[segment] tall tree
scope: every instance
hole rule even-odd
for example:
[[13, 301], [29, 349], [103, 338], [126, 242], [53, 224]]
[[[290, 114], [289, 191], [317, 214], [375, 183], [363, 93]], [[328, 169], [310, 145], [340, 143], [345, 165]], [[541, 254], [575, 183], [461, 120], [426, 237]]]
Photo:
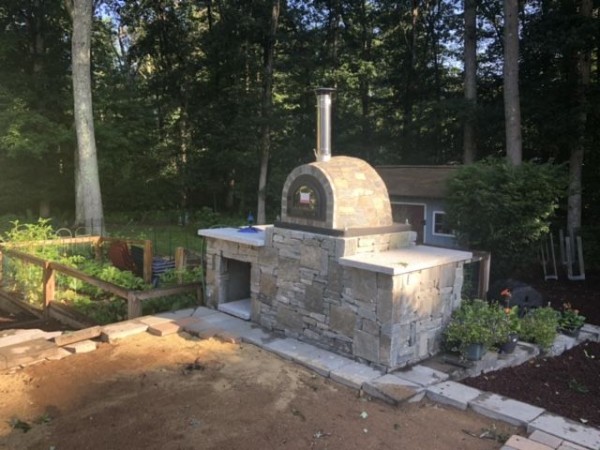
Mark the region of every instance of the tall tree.
[[504, 64], [503, 68], [504, 80], [504, 100], [505, 122], [506, 150], [508, 160], [514, 165], [520, 165], [522, 161], [522, 145], [520, 99], [519, 88], [519, 0], [504, 0]]
[[[585, 149], [587, 142], [587, 128], [588, 116], [587, 93], [590, 85], [591, 63], [591, 48], [587, 46], [587, 42], [583, 42], [578, 50], [576, 67], [577, 77], [575, 92], [575, 98], [577, 106], [577, 136], [571, 151], [569, 161], [569, 181], [567, 226], [570, 234], [581, 228], [582, 206], [582, 172]], [[592, 16], [593, 0], [578, 0], [578, 7], [582, 25], [583, 27]]]
[[477, 98], [477, 48], [476, 25], [476, 0], [464, 0], [464, 95], [466, 103], [466, 115], [464, 123], [463, 136], [463, 164], [470, 164], [474, 162], [476, 154], [475, 113]]
[[94, 231], [95, 227], [102, 227], [104, 218], [100, 186], [93, 117], [91, 75], [91, 39], [93, 12], [93, 0], [65, 0], [73, 21], [72, 44], [72, 67], [74, 110], [74, 118], [77, 138], [76, 179], [76, 221], [86, 226], [90, 231]]
[[277, 30], [280, 12], [280, 0], [273, 0], [272, 2], [270, 19], [269, 24], [269, 30], [264, 40], [263, 49], [263, 76], [261, 106], [261, 129], [260, 152], [260, 168], [258, 190], [257, 219], [257, 224], [262, 224], [266, 223], [266, 194], [268, 167], [271, 150], [271, 121], [273, 105], [273, 71], [276, 37]]

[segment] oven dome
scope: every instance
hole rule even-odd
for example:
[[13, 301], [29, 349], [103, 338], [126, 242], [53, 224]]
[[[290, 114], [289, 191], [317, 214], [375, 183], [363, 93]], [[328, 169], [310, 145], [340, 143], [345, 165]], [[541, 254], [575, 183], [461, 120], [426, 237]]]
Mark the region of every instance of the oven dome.
[[336, 156], [325, 162], [314, 162], [297, 167], [288, 175], [282, 191], [282, 202], [281, 223], [288, 225], [296, 225], [334, 230], [363, 229], [393, 226], [393, 222], [390, 202], [386, 185], [374, 168], [361, 159], [345, 156]]

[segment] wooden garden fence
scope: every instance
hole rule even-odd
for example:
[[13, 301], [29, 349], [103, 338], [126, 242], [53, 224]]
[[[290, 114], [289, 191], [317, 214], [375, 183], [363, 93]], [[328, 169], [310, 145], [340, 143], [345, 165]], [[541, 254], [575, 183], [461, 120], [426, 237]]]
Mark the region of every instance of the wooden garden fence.
[[[75, 278], [126, 300], [127, 304], [128, 320], [142, 315], [142, 301], [191, 292], [195, 294], [197, 303], [202, 304], [202, 283], [188, 283], [175, 286], [148, 290], [130, 290], [117, 285], [91, 276], [75, 268], [57, 262], [46, 260], [18, 249], [20, 248], [41, 245], [57, 245], [84, 244], [88, 243], [92, 245], [97, 259], [102, 259], [102, 246], [103, 242], [120, 241], [125, 241], [129, 244], [138, 245], [144, 248], [143, 278], [146, 283], [150, 283], [152, 279], [152, 242], [148, 240], [130, 240], [110, 238], [98, 236], [89, 236], [85, 237], [63, 238], [41, 241], [21, 243], [11, 243], [0, 245], [0, 286], [2, 285], [4, 268], [3, 259], [5, 255], [42, 268], [42, 295], [43, 313], [47, 318], [52, 302], [56, 301], [56, 272]], [[176, 269], [184, 266], [184, 250], [179, 248], [176, 252]]]

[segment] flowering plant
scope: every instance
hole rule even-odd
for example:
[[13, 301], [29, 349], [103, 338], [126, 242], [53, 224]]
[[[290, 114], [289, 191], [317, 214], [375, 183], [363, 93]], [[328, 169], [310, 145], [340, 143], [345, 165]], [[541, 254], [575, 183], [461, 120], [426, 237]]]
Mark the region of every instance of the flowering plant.
[[572, 330], [576, 330], [580, 328], [584, 325], [585, 321], [585, 316], [580, 315], [578, 309], [574, 309], [570, 303], [566, 301], [563, 305], [561, 313], [559, 319], [559, 328], [565, 330], [571, 331]]

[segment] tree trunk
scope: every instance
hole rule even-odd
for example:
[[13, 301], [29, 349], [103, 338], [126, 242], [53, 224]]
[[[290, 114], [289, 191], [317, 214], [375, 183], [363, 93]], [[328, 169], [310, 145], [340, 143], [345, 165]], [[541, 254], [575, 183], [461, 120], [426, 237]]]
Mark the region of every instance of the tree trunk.
[[512, 165], [520, 165], [522, 161], [521, 113], [520, 112], [519, 81], [519, 35], [518, 0], [504, 0], [504, 99], [506, 146], [507, 158]]
[[464, 0], [464, 25], [465, 29], [464, 40], [464, 95], [466, 103], [466, 116], [464, 124], [463, 149], [463, 164], [470, 164], [474, 162], [476, 155], [475, 111], [477, 102], [477, 87], [476, 72], [477, 68], [476, 49], [477, 44], [476, 29], [476, 0]]
[[[582, 213], [582, 170], [587, 139], [587, 123], [588, 119], [587, 108], [587, 93], [590, 84], [591, 64], [591, 50], [580, 48], [577, 57], [577, 82], [575, 95], [577, 104], [578, 115], [577, 118], [577, 138], [571, 150], [569, 165], [569, 182], [567, 227], [570, 234], [575, 232], [581, 227]], [[584, 23], [592, 17], [592, 0], [580, 0], [579, 5], [579, 13]]]
[[272, 104], [273, 90], [273, 63], [277, 29], [280, 11], [280, 0], [273, 0], [272, 4], [269, 34], [265, 40], [264, 47], [264, 69], [261, 108], [262, 123], [261, 126], [261, 150], [257, 213], [256, 220], [257, 224], [262, 224], [266, 223], [266, 190], [268, 169], [271, 147], [271, 141], [270, 137], [271, 131]]
[[417, 55], [417, 28], [419, 13], [419, 0], [412, 0], [411, 15], [410, 47], [409, 50], [410, 51], [405, 88], [405, 94], [403, 113], [404, 113], [403, 122], [403, 132], [407, 147], [411, 153], [414, 146], [412, 129], [413, 115], [413, 106], [414, 74]]
[[76, 177], [78, 185], [76, 189], [76, 195], [82, 195], [82, 201], [76, 200], [76, 206], [83, 206], [83, 213], [77, 212], [77, 217], [83, 218], [83, 223], [90, 232], [102, 231], [103, 222], [103, 214], [96, 149], [92, 104], [91, 85], [91, 35], [93, 8], [93, 0], [77, 0], [72, 2], [67, 0], [69, 9], [72, 13], [73, 24], [72, 45], [72, 66], [74, 109], [74, 116], [78, 147], [78, 171], [76, 168]]

